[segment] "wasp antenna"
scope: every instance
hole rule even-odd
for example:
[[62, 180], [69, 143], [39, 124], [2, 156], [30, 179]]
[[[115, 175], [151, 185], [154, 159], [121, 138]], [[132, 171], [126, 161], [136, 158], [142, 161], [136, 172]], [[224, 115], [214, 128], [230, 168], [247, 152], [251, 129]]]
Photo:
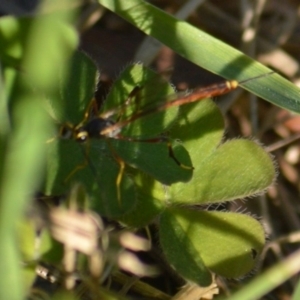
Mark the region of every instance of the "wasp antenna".
[[260, 78], [269, 76], [275, 73], [274, 71], [269, 71], [271, 72], [266, 73], [253, 77], [243, 80], [237, 83], [240, 85], [241, 85], [249, 81], [255, 80]]

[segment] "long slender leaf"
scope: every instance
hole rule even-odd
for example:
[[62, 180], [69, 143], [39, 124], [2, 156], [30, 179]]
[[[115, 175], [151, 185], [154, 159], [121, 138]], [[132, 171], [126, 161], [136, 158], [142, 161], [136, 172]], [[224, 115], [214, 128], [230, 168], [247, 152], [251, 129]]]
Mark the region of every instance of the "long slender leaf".
[[[134, 25], [146, 34], [152, 36], [166, 45], [182, 56], [196, 64], [206, 69], [227, 79], [234, 79], [241, 81], [263, 74], [270, 72], [268, 68], [221, 41], [183, 21], [179, 20], [146, 2], [141, 0], [129, 0], [125, 1], [121, 0], [112, 1], [108, 0], [99, 0], [98, 2]], [[299, 94], [300, 90], [293, 84], [277, 74], [244, 83], [243, 87], [260, 97], [276, 105], [296, 112], [300, 112], [300, 101]]]

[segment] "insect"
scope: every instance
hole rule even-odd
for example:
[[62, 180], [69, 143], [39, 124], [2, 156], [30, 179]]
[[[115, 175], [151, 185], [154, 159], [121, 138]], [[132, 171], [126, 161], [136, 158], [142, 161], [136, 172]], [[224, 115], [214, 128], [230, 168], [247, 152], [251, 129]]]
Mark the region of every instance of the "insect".
[[[161, 112], [169, 110], [169, 109], [202, 100], [206, 98], [210, 98], [226, 94], [247, 82], [270, 75], [275, 72], [270, 72], [244, 80], [240, 82], [233, 80], [224, 81], [220, 83], [210, 85], [205, 87], [199, 88], [188, 94], [184, 95], [178, 96], [173, 100], [148, 104], [143, 107], [136, 110], [127, 117], [117, 120], [111, 118], [114, 114], [119, 113], [126, 109], [131, 104], [132, 100], [143, 87], [137, 86], [130, 92], [126, 101], [120, 107], [112, 109], [100, 114], [94, 112], [93, 116], [90, 116], [91, 107], [94, 102], [91, 102], [85, 114], [83, 121], [75, 127], [69, 126], [70, 131], [72, 132], [67, 134], [72, 136], [79, 142], [84, 142], [91, 138], [105, 138], [130, 141], [139, 142], [163, 142], [167, 139], [163, 137], [159, 137], [151, 139], [145, 139], [138, 137], [133, 137], [122, 134], [122, 129], [126, 126], [144, 117]], [[67, 127], [62, 127], [63, 132]]]
[[[240, 82], [233, 80], [226, 81], [198, 89], [189, 94], [182, 95], [168, 101], [160, 102], [152, 97], [148, 100], [144, 101], [145, 94], [141, 96], [142, 100], [138, 99], [139, 95], [144, 88], [143, 84], [147, 84], [152, 80], [151, 84], [162, 85], [165, 90], [168, 83], [160, 81], [156, 74], [149, 73], [152, 75], [142, 82], [140, 86], [135, 86], [132, 90], [128, 90], [125, 101], [121, 102], [117, 107], [109, 108], [103, 113], [98, 114], [93, 100], [89, 105], [84, 115], [84, 120], [75, 126], [69, 125], [62, 126], [61, 131], [62, 136], [71, 137], [81, 143], [85, 142], [91, 139], [105, 139], [109, 141], [112, 149], [117, 149], [115, 157], [119, 164], [121, 169], [120, 174], [116, 180], [119, 185], [124, 167], [124, 161], [148, 173], [161, 182], [165, 184], [171, 184], [177, 181], [186, 181], [190, 178], [193, 168], [190, 161], [182, 162], [174, 153], [172, 145], [167, 136], [159, 134], [168, 129], [172, 122], [176, 121], [178, 111], [176, 109], [183, 105], [201, 100], [209, 97], [213, 97], [225, 94], [235, 89], [240, 85], [247, 82], [271, 74], [268, 73]], [[133, 148], [129, 148], [128, 154], [124, 154], [125, 148], [120, 145], [129, 142], [135, 142], [137, 151], [141, 154], [147, 150], [150, 144], [151, 149], [162, 146], [164, 148], [165, 161], [168, 157], [173, 160], [171, 169], [167, 174], [153, 163], [154, 168], [138, 161], [140, 159], [132, 159], [130, 156], [134, 157]], [[145, 126], [154, 127], [156, 119], [172, 109], [176, 110], [171, 113], [170, 120], [165, 124], [159, 123], [159, 129], [153, 128], [146, 132], [132, 130], [134, 129], [124, 130], [129, 126], [132, 128], [137, 125], [143, 129]], [[128, 68], [125, 72], [131, 73], [145, 71], [145, 68], [141, 65], [135, 65]], [[178, 170], [179, 177], [177, 178], [168, 174], [176, 174]], [[146, 122], [140, 123], [144, 118]], [[115, 89], [119, 89], [118, 85]]]
[[[120, 175], [117, 176], [117, 185], [121, 180], [123, 171], [125, 167], [124, 162], [135, 168], [139, 169], [150, 175], [162, 183], [168, 185], [180, 181], [188, 181], [192, 175], [192, 164], [187, 152], [179, 142], [174, 146], [166, 134], [160, 134], [166, 131], [177, 118], [177, 112], [178, 108], [173, 109], [168, 109], [168, 114], [164, 115], [164, 111], [152, 112], [155, 98], [162, 99], [166, 94], [173, 95], [174, 91], [170, 84], [161, 80], [156, 73], [149, 71], [141, 65], [133, 65], [124, 70], [121, 79], [116, 81], [112, 90], [106, 101], [109, 105], [113, 103], [112, 107], [104, 107], [104, 113], [98, 114], [94, 100], [90, 103], [85, 111], [83, 120], [76, 125], [69, 123], [63, 124], [60, 129], [60, 136], [67, 139], [73, 139], [80, 143], [84, 143], [88, 144], [91, 140], [105, 140], [109, 147], [111, 152], [118, 163], [120, 167]], [[135, 82], [139, 82], [140, 85], [133, 88], [125, 85], [126, 81], [126, 76], [130, 78], [142, 75], [143, 78], [134, 79]], [[149, 114], [141, 115], [134, 119], [131, 117], [143, 111], [147, 111], [150, 108]], [[156, 91], [150, 95], [149, 86], [149, 82], [156, 87]], [[161, 91], [163, 95], [158, 95], [157, 90]], [[123, 123], [119, 128], [115, 125]], [[120, 99], [119, 103], [116, 104], [116, 99]], [[117, 93], [124, 93], [121, 96]], [[129, 122], [124, 124], [125, 120]]]
[[[101, 138], [105, 137], [119, 139], [125, 139], [120, 133], [122, 128], [138, 119], [153, 113], [155, 113], [169, 109], [172, 107], [176, 107], [205, 99], [223, 95], [230, 92], [248, 81], [253, 80], [272, 74], [273, 72], [269, 73], [265, 74], [239, 82], [235, 80], [230, 80], [222, 82], [217, 84], [213, 84], [206, 87], [200, 88], [195, 90], [191, 93], [187, 95], [176, 98], [178, 99], [173, 100], [163, 103], [159, 103], [148, 109], [140, 111], [134, 114], [130, 117], [123, 121], [115, 122], [107, 117], [106, 118], [107, 114], [100, 115], [97, 119], [93, 119], [84, 126], [78, 128], [81, 132], [77, 135], [77, 139], [84, 140], [90, 137], [97, 137]], [[127, 140], [133, 141], [139, 141], [133, 139], [127, 138]]]
[[[129, 208], [134, 206], [133, 201], [136, 197], [136, 184], [135, 170], [142, 171], [143, 176], [150, 176], [147, 182], [151, 183], [153, 179], [165, 185], [170, 185], [177, 182], [188, 182], [193, 174], [193, 165], [188, 152], [181, 142], [170, 138], [169, 132], [180, 117], [179, 108], [186, 104], [199, 101], [206, 97], [214, 97], [231, 91], [244, 82], [229, 81], [195, 90], [193, 93], [176, 95], [171, 85], [162, 79], [155, 73], [138, 64], [125, 69], [115, 83], [99, 113], [94, 101], [90, 101], [88, 105], [81, 104], [82, 109], [76, 108], [72, 97], [69, 98], [66, 111], [72, 110], [77, 113], [77, 117], [72, 119], [72, 114], [66, 115], [59, 130], [59, 138], [57, 144], [53, 143], [53, 153], [51, 166], [54, 170], [47, 182], [51, 193], [57, 194], [65, 191], [65, 183], [69, 184], [73, 181], [78, 181], [83, 183], [93, 198], [92, 203], [97, 203], [97, 210], [104, 215], [114, 217], [124, 214]], [[81, 84], [78, 78], [77, 86]], [[56, 162], [59, 156], [60, 163]]]

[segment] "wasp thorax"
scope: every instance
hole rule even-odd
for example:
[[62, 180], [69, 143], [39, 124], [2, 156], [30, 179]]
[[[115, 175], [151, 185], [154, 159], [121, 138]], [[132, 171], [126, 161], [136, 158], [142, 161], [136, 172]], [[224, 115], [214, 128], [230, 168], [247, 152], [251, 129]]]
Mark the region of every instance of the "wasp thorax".
[[[112, 137], [115, 137], [120, 133], [121, 129], [119, 128], [114, 128], [114, 126], [116, 123], [112, 120], [110, 119], [96, 118], [88, 122], [83, 128], [88, 134], [89, 137], [92, 138]], [[103, 132], [105, 129], [106, 133], [105, 134], [101, 134], [102, 130]], [[111, 131], [110, 132], [109, 128], [112, 127]]]

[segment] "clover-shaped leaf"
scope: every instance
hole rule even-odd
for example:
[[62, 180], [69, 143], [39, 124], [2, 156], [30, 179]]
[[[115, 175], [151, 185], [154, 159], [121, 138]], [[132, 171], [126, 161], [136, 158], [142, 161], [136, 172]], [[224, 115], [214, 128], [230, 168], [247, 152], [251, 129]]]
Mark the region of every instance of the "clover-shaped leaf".
[[221, 138], [215, 134], [215, 138], [210, 137], [214, 131], [210, 129], [215, 123], [217, 118], [221, 114], [216, 112], [213, 118], [211, 113], [204, 117], [200, 111], [205, 111], [207, 106], [213, 105], [204, 101], [192, 105], [192, 107], [186, 106], [181, 109], [180, 114], [181, 118], [178, 123], [173, 128], [174, 132], [178, 138], [182, 140], [185, 147], [191, 156], [193, 164], [195, 168], [193, 177], [188, 184], [183, 184], [179, 183], [171, 186], [169, 190], [170, 196], [170, 201], [177, 203], [196, 204], [194, 203], [202, 204], [216, 202], [222, 202], [252, 195], [260, 192], [264, 190], [273, 182], [275, 175], [275, 170], [271, 157], [256, 142], [244, 139], [238, 139], [221, 143]]
[[178, 208], [167, 208], [160, 218], [160, 241], [167, 259], [174, 266], [176, 270], [186, 278], [195, 282], [201, 285], [207, 285], [210, 283], [208, 279], [208, 272], [205, 267], [214, 272], [222, 276], [229, 278], [237, 278], [242, 276], [251, 271], [256, 263], [265, 241], [264, 232], [260, 223], [253, 218], [245, 214], [210, 211], [195, 211], [177, 207]]

